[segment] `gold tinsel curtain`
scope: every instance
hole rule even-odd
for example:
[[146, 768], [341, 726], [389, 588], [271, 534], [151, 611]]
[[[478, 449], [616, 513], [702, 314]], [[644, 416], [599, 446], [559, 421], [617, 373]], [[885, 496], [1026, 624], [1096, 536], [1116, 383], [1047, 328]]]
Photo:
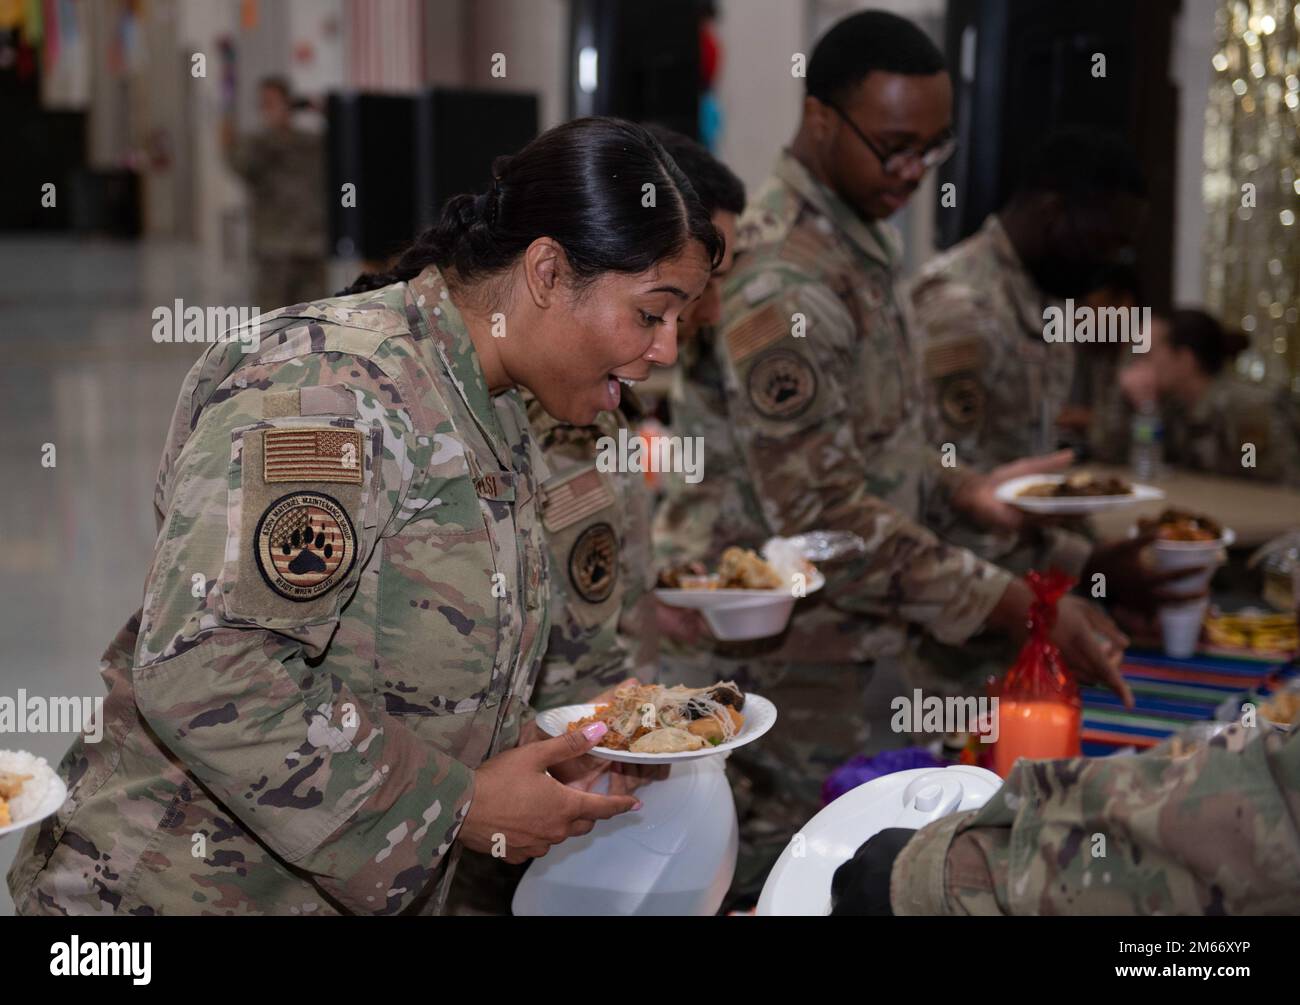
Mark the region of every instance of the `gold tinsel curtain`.
[[1222, 0], [1216, 14], [1216, 47], [1206, 124], [1204, 192], [1208, 221], [1206, 248], [1206, 304], [1229, 325], [1236, 325], [1249, 334], [1253, 345], [1237, 362], [1242, 376], [1251, 380], [1290, 385], [1293, 392], [1300, 393], [1300, 199], [1300, 4], [1289, 0]]

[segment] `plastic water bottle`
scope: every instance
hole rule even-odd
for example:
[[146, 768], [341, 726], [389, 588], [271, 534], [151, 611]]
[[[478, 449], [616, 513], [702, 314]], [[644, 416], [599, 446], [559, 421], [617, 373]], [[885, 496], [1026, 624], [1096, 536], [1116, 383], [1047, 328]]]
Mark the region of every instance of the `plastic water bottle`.
[[1130, 464], [1136, 478], [1143, 481], [1151, 481], [1159, 476], [1162, 465], [1163, 431], [1161, 418], [1155, 402], [1146, 402], [1137, 409], [1131, 422], [1131, 437]]

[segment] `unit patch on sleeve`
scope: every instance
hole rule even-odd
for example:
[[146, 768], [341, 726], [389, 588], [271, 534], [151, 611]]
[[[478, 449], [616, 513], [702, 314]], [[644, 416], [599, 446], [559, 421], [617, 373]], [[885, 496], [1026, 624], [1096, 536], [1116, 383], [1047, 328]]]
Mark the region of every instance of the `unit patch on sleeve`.
[[278, 595], [296, 602], [310, 601], [323, 594], [345, 579], [355, 559], [357, 549], [353, 525], [343, 506], [331, 496], [319, 492], [303, 491], [282, 496], [270, 505], [258, 521], [253, 542], [258, 568], [267, 584]]
[[818, 383], [816, 372], [801, 353], [788, 350], [772, 350], [756, 361], [748, 373], [747, 386], [750, 401], [757, 412], [767, 418], [780, 420], [794, 418], [802, 414], [816, 398]]
[[586, 528], [576, 539], [570, 551], [568, 563], [569, 578], [574, 588], [585, 601], [592, 604], [599, 604], [610, 597], [617, 579], [619, 547], [617, 538], [611, 524], [601, 522]]

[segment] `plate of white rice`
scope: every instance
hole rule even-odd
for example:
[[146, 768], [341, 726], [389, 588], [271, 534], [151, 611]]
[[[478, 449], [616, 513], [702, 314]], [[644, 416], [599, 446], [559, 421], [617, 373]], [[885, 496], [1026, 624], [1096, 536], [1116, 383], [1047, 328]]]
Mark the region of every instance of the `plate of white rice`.
[[0, 837], [39, 822], [57, 811], [62, 805], [67, 795], [66, 785], [45, 759], [24, 751], [0, 750], [0, 772], [29, 777], [24, 780], [19, 791], [7, 800], [11, 823], [0, 827]]

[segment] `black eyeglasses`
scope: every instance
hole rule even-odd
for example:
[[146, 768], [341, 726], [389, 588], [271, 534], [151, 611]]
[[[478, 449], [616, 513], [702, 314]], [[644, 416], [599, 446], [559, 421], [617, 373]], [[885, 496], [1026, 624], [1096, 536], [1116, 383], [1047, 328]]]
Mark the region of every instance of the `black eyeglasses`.
[[924, 170], [928, 170], [941, 164], [951, 157], [957, 146], [957, 138], [950, 133], [940, 138], [922, 150], [905, 149], [888, 154], [883, 153], [877, 146], [837, 104], [826, 102], [827, 106], [834, 110], [877, 158], [881, 163], [883, 171], [888, 174], [898, 174], [905, 168], [918, 165]]

